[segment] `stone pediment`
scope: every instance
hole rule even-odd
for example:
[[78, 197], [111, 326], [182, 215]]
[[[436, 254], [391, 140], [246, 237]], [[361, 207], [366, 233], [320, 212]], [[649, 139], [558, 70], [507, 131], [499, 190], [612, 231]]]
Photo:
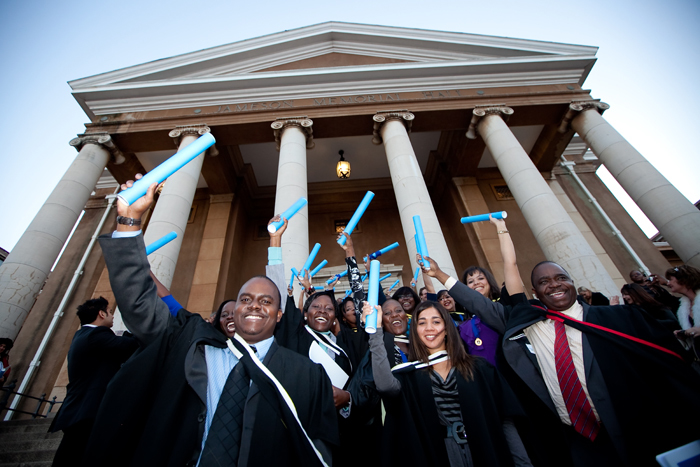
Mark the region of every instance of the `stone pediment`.
[[372, 92], [405, 92], [433, 86], [445, 89], [543, 84], [582, 83], [595, 61], [596, 47], [457, 33], [333, 22], [328, 22], [154, 61], [69, 82], [75, 97], [91, 117], [105, 114], [227, 104], [253, 99], [270, 100]]

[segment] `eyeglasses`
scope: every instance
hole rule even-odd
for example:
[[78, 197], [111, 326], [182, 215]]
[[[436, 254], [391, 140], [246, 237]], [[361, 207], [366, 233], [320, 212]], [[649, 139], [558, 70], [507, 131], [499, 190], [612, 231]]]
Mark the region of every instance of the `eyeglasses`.
[[406, 295], [402, 295], [397, 297], [397, 300], [408, 299], [412, 299], [413, 297], [412, 295], [408, 294]]

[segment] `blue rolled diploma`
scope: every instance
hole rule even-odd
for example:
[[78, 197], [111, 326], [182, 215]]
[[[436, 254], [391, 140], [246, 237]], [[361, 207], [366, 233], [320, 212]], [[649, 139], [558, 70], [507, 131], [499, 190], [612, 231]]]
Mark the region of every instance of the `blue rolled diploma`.
[[501, 212], [496, 212], [488, 214], [484, 214], [472, 216], [464, 217], [459, 221], [464, 224], [478, 222], [489, 221], [489, 215], [496, 219], [503, 219], [507, 218], [507, 211], [499, 211]]
[[[353, 215], [346, 226], [344, 232], [351, 236], [354, 229], [367, 208], [374, 197], [374, 193], [368, 190], [363, 199]], [[341, 236], [338, 240], [339, 245], [345, 245], [346, 241], [346, 236]]]
[[347, 270], [335, 275], [325, 283], [329, 285], [336, 280], [341, 278], [347, 275]]
[[[369, 259], [372, 260], [372, 259], [376, 259], [383, 254], [396, 248], [399, 246], [399, 242], [396, 242], [386, 247], [374, 252], [369, 255]], [[367, 262], [367, 257], [364, 257], [363, 260]]]
[[374, 307], [378, 304], [378, 295], [380, 286], [379, 279], [380, 262], [376, 260], [372, 260], [370, 266], [368, 292], [368, 303], [372, 308], [372, 312], [366, 317], [365, 330], [368, 334], [372, 334], [376, 333], [377, 327], [377, 313]]
[[317, 274], [320, 270], [328, 264], [328, 261], [325, 259], [310, 272], [310, 278]]
[[429, 256], [427, 245], [425, 238], [421, 220], [419, 215], [413, 217], [414, 226], [416, 233], [416, 237], [418, 242], [419, 248], [419, 252], [423, 261], [423, 265], [426, 269], [430, 269], [430, 265], [429, 261], [425, 260], [425, 256]]
[[304, 274], [304, 271], [310, 271], [311, 266], [313, 263], [317, 254], [320, 249], [321, 245], [318, 243], [316, 243], [311, 252], [309, 256], [303, 266], [302, 271], [301, 269], [301, 274]]
[[[280, 214], [280, 218], [289, 220], [308, 203], [307, 199], [302, 197], [286, 210]], [[282, 220], [269, 224], [267, 228], [270, 233], [274, 233], [280, 228], [284, 225], [284, 221]]]
[[388, 289], [390, 291], [394, 289], [394, 287], [396, 287], [399, 283], [401, 281], [397, 279], [393, 285]]
[[364, 283], [368, 276], [368, 274], [365, 274], [361, 276], [361, 282]]
[[347, 290], [345, 296], [346, 299], [352, 292], [352, 290]]
[[379, 282], [381, 282], [386, 279], [390, 277], [391, 277], [391, 273], [389, 273], [379, 278]]
[[299, 277], [299, 273], [296, 269], [292, 267], [291, 269], [292, 273], [292, 276], [290, 280], [290, 287], [293, 287], [293, 282], [296, 277]]
[[211, 133], [206, 133], [159, 165], [135, 182], [132, 187], [119, 193], [117, 197], [129, 205], [145, 195], [150, 185], [154, 183], [161, 183], [184, 166], [209, 148], [216, 142]]
[[414, 281], [417, 281], [419, 275], [421, 271], [421, 268], [419, 267], [417, 267], [414, 276]]
[[177, 238], [177, 234], [174, 230], [159, 239], [146, 246], [146, 254], [149, 255], [165, 245], [173, 240]]

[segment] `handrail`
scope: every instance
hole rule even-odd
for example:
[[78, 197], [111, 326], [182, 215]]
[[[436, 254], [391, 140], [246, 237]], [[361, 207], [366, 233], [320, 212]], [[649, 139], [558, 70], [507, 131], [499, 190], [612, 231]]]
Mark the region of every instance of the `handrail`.
[[[0, 411], [5, 410], [31, 415], [33, 419], [39, 418], [47, 418], [53, 409], [54, 405], [63, 403], [65, 401], [57, 401], [57, 396], [55, 396], [50, 400], [46, 398], [46, 393], [42, 393], [41, 397], [37, 397], [26, 394], [24, 394], [14, 391], [17, 381], [15, 378], [9, 385], [0, 388], [5, 394], [0, 399]], [[10, 407], [7, 407], [7, 403], [11, 394], [18, 395], [25, 398], [33, 399], [38, 401], [36, 408], [33, 412], [29, 412]], [[44, 402], [50, 405], [45, 415], [39, 413]]]

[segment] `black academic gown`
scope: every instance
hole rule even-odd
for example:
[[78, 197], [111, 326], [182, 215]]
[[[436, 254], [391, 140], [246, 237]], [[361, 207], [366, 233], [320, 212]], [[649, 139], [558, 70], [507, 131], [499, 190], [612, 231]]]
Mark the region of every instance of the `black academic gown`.
[[[111, 284], [126, 323], [143, 346], [123, 367], [109, 385], [97, 417], [84, 462], [84, 466], [172, 466], [195, 465], [200, 453], [206, 414], [207, 373], [204, 345], [226, 348], [226, 337], [198, 315], [182, 310], [174, 317], [168, 312], [167, 307], [157, 296], [155, 286], [148, 275], [149, 267], [142, 236], [132, 238], [114, 239], [101, 236], [100, 241], [110, 275]], [[239, 465], [258, 466], [295, 466], [318, 465], [319, 461], [286, 411], [281, 406], [280, 397], [252, 373], [252, 384], [245, 407]], [[338, 431], [330, 383], [323, 369], [295, 353], [273, 343], [263, 363], [284, 387], [294, 403], [299, 418], [309, 437], [331, 445], [339, 443]]]
[[[278, 324], [275, 330], [275, 337], [279, 345], [309, 358], [309, 350], [313, 342], [317, 342], [306, 328], [302, 313], [296, 306], [292, 297], [288, 297], [284, 315]], [[345, 354], [336, 355], [335, 361], [341, 369], [351, 376], [358, 362], [352, 360], [355, 353], [352, 343], [348, 342], [346, 334], [341, 332], [336, 337], [336, 345], [345, 351]]]
[[[683, 359], [688, 357], [671, 332], [638, 307], [626, 306], [593, 307], [582, 302], [585, 322], [601, 326], [650, 342], [674, 352], [683, 358], [679, 358], [665, 352], [611, 333], [567, 320], [565, 323], [583, 332], [584, 361], [589, 392], [603, 425], [609, 433], [614, 447], [626, 466], [656, 466], [655, 456], [661, 453], [700, 438], [700, 426], [687, 422], [700, 416], [700, 378]], [[533, 392], [532, 388], [538, 388], [537, 379], [543, 384], [536, 358], [527, 350], [524, 337], [516, 338], [522, 345], [522, 356], [530, 362], [532, 375], [528, 377], [522, 362], [517, 375], [525, 378], [527, 385], [520, 384], [518, 389], [521, 402], [533, 421], [538, 423], [552, 446], [566, 445], [563, 433], [567, 428], [542, 402]], [[519, 335], [522, 329], [535, 322], [545, 319], [546, 312], [540, 302], [533, 301], [520, 303], [506, 317], [506, 329], [504, 342]], [[558, 465], [567, 465], [570, 461], [560, 456]], [[515, 362], [515, 354], [511, 353], [509, 361]]]
[[[439, 467], [450, 466], [444, 442], [445, 429], [440, 423], [436, 404], [432, 392], [432, 385], [428, 369], [408, 368], [392, 372], [401, 384], [401, 390], [397, 396], [383, 396], [386, 414], [382, 444], [382, 465], [402, 467], [413, 466], [432, 466]], [[494, 367], [481, 358], [475, 358], [474, 380], [467, 381], [456, 372], [461, 410], [474, 465], [478, 467], [513, 466], [513, 461], [503, 431], [503, 422], [507, 419], [513, 420], [518, 424], [523, 420], [524, 414], [510, 388]]]

